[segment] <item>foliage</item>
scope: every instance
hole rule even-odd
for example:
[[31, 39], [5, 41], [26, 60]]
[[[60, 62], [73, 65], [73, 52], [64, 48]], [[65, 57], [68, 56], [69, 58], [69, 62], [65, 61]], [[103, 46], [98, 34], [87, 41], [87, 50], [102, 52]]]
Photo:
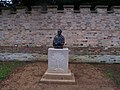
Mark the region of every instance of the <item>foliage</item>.
[[[73, 5], [75, 1], [76, 2], [78, 2], [75, 4], [79, 4], [78, 3], [82, 5], [90, 5], [94, 3], [94, 4], [99, 5], [109, 5], [107, 4], [112, 5], [120, 5], [120, 0], [12, 0], [13, 1], [17, 3], [18, 2], [20, 2], [20, 5], [25, 5], [25, 6], [29, 4], [30, 5], [32, 6], [36, 5], [40, 5], [44, 2], [42, 1], [46, 1], [50, 6], [50, 4], [55, 5], [53, 4], [58, 4], [58, 1], [61, 1], [62, 1], [64, 5]], [[60, 3], [61, 3], [62, 2], [60, 2]]]

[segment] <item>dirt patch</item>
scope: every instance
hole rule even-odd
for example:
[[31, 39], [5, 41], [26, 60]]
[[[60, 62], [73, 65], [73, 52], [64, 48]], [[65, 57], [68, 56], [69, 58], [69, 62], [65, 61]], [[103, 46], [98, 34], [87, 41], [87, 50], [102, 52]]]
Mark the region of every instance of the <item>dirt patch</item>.
[[96, 67], [100, 69], [98, 70], [104, 71], [102, 72], [106, 73], [107, 78], [108, 77], [115, 82], [118, 88], [120, 89], [120, 64], [92, 64]]
[[98, 67], [91, 64], [70, 64], [70, 68], [71, 70], [75, 75], [76, 80], [76, 84], [75, 85], [71, 85], [53, 84], [44, 84], [39, 82], [42, 76], [47, 69], [47, 63], [45, 62], [35, 62], [37, 63], [32, 63], [25, 66], [21, 68], [16, 69], [6, 80], [2, 81], [1, 85], [0, 86], [0, 90], [118, 90], [112, 80], [108, 79], [103, 71]]

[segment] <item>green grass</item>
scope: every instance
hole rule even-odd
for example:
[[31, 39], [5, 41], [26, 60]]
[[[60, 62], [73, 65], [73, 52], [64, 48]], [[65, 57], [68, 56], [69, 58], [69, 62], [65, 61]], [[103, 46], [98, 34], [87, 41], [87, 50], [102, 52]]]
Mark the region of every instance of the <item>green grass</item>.
[[116, 79], [120, 77], [119, 76], [115, 74], [113, 70], [107, 70], [106, 73], [107, 77], [108, 77], [113, 81], [115, 82], [118, 88], [120, 88], [120, 84], [119, 80]]
[[0, 80], [4, 80], [7, 76], [11, 74], [11, 72], [17, 68], [18, 67], [22, 66], [26, 64], [26, 62], [1, 62], [0, 65]]
[[110, 70], [106, 72], [106, 75], [111, 79], [114, 81], [115, 81], [115, 78], [112, 70]]

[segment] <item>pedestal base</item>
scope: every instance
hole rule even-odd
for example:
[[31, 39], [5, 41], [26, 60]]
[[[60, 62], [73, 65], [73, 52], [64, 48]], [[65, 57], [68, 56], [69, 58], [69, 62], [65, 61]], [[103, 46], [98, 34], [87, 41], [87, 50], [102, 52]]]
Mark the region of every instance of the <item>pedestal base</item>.
[[75, 84], [75, 80], [74, 75], [75, 74], [71, 73], [70, 69], [68, 73], [49, 73], [47, 70], [41, 79], [40, 82], [43, 83], [48, 83], [61, 84]]

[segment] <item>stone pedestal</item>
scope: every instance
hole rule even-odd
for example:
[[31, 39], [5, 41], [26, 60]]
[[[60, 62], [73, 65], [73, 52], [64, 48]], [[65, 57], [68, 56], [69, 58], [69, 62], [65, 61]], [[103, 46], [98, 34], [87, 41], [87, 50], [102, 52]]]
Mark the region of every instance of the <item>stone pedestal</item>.
[[68, 73], [68, 48], [59, 49], [49, 48], [48, 51], [48, 72], [49, 72], [52, 73], [50, 72], [63, 73]]
[[49, 48], [48, 51], [48, 69], [45, 73], [40, 81], [40, 82], [49, 83], [63, 83], [70, 84], [74, 84], [75, 82], [74, 74], [72, 73], [71, 72], [68, 68], [68, 52], [69, 52], [68, 48], [59, 49]]

